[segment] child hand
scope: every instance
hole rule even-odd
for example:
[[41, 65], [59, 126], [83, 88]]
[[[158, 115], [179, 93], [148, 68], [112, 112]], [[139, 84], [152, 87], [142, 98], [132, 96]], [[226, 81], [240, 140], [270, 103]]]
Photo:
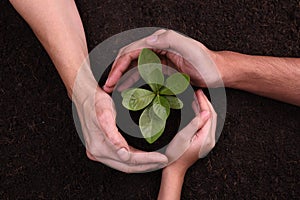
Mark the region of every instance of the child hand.
[[[198, 103], [199, 107], [197, 107], [197, 104], [193, 104], [193, 108], [197, 116], [194, 119], [191, 123], [180, 132], [174, 138], [169, 145], [166, 151], [166, 154], [170, 162], [171, 161], [176, 160], [172, 163], [165, 168], [172, 168], [183, 173], [194, 163], [200, 158], [202, 158], [207, 155], [210, 150], [214, 147], [215, 143], [215, 135], [217, 115], [207, 98], [201, 90], [196, 91], [196, 96]], [[176, 155], [178, 158], [178, 152], [183, 150], [185, 147], [186, 151], [177, 159], [176, 159]], [[202, 112], [199, 114], [200, 110]]]

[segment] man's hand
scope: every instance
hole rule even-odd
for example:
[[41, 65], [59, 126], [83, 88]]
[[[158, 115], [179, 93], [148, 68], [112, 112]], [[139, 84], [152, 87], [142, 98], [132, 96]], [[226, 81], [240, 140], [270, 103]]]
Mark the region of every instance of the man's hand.
[[128, 45], [121, 49], [111, 71], [109, 77], [103, 89], [108, 92], [112, 91], [120, 77], [127, 71], [128, 67], [133, 60], [137, 59], [142, 48], [148, 48], [152, 49], [157, 53], [165, 56], [174, 63], [178, 71], [188, 74], [191, 78], [191, 83], [196, 86], [205, 87], [228, 87], [243, 90], [296, 105], [300, 106], [300, 95], [299, 91], [300, 81], [298, 81], [300, 73], [300, 58], [285, 58], [266, 56], [253, 56], [227, 51], [221, 51], [217, 52], [207, 49], [202, 43], [177, 33], [171, 30], [159, 30], [150, 36]]
[[86, 151], [87, 155], [91, 160], [98, 161], [118, 170], [129, 173], [138, 172], [143, 172], [162, 168], [168, 161], [166, 156], [156, 152], [144, 152], [131, 148], [119, 132], [116, 126], [115, 117], [116, 119], [116, 114], [113, 101], [109, 95], [107, 94], [97, 86], [94, 93], [89, 94], [81, 101], [77, 101], [73, 98], [75, 103], [81, 124], [86, 147]]
[[215, 52], [209, 50], [204, 45], [197, 41], [182, 35], [172, 30], [159, 30], [150, 36], [135, 42], [126, 46], [120, 50], [115, 62], [113, 66], [108, 79], [104, 87], [104, 91], [111, 92], [120, 78], [128, 69], [131, 62], [137, 58], [142, 48], [151, 48], [157, 53], [165, 56], [174, 63], [174, 66], [178, 66], [176, 69], [180, 72], [188, 74], [191, 78], [192, 85], [201, 86], [218, 87], [223, 85], [222, 78], [213, 60], [215, 57]]

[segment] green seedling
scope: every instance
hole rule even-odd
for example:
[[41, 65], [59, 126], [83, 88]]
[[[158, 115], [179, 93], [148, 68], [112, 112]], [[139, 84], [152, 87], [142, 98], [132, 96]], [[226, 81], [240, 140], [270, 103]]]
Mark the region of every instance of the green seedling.
[[128, 110], [136, 111], [144, 109], [139, 119], [139, 127], [143, 136], [150, 145], [161, 136], [164, 131], [167, 119], [170, 113], [170, 109], [183, 109], [183, 102], [175, 96], [186, 90], [190, 82], [190, 78], [188, 75], [181, 73], [175, 73], [165, 79], [165, 78], [162, 72], [162, 65], [159, 57], [152, 51], [146, 48], [144, 48], [141, 52], [138, 59], [138, 71], [143, 80], [150, 86], [151, 90], [139, 88], [130, 88], [122, 92], [121, 95], [123, 99], [121, 104]]

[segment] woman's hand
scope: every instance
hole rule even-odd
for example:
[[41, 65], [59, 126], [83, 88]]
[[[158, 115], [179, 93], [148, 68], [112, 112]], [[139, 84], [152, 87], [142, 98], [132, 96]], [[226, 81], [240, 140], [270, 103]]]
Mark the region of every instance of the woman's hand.
[[[184, 180], [184, 176], [188, 168], [193, 164], [200, 158], [204, 157], [215, 145], [215, 136], [216, 124], [217, 116], [211, 104], [201, 90], [196, 91], [196, 97], [199, 104], [199, 108], [195, 103], [193, 107], [195, 112], [198, 113], [195, 119], [186, 127], [180, 132], [174, 138], [169, 145], [166, 151], [166, 154], [171, 161], [177, 155], [178, 149], [181, 149], [186, 148], [186, 151], [180, 157], [163, 169], [161, 185], [159, 194], [158, 199], [174, 199], [172, 200], [180, 199], [181, 189]], [[199, 115], [199, 110], [201, 112]]]

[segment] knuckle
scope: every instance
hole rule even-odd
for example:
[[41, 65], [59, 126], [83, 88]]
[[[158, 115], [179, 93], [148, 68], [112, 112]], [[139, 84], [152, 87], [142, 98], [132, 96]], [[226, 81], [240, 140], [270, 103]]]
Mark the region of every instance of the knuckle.
[[131, 158], [133, 159], [130, 159], [129, 163], [132, 165], [138, 165], [139, 163], [135, 158]]
[[168, 30], [165, 32], [169, 35], [173, 35], [175, 32], [175, 31], [168, 29], [170, 30]]
[[89, 153], [90, 152], [86, 150], [86, 155], [90, 160], [94, 160], [94, 157]]
[[95, 157], [87, 150], [86, 151], [86, 156], [91, 160], [96, 161]]
[[156, 31], [151, 35], [158, 35], [163, 33], [166, 32], [166, 29], [160, 29]]

